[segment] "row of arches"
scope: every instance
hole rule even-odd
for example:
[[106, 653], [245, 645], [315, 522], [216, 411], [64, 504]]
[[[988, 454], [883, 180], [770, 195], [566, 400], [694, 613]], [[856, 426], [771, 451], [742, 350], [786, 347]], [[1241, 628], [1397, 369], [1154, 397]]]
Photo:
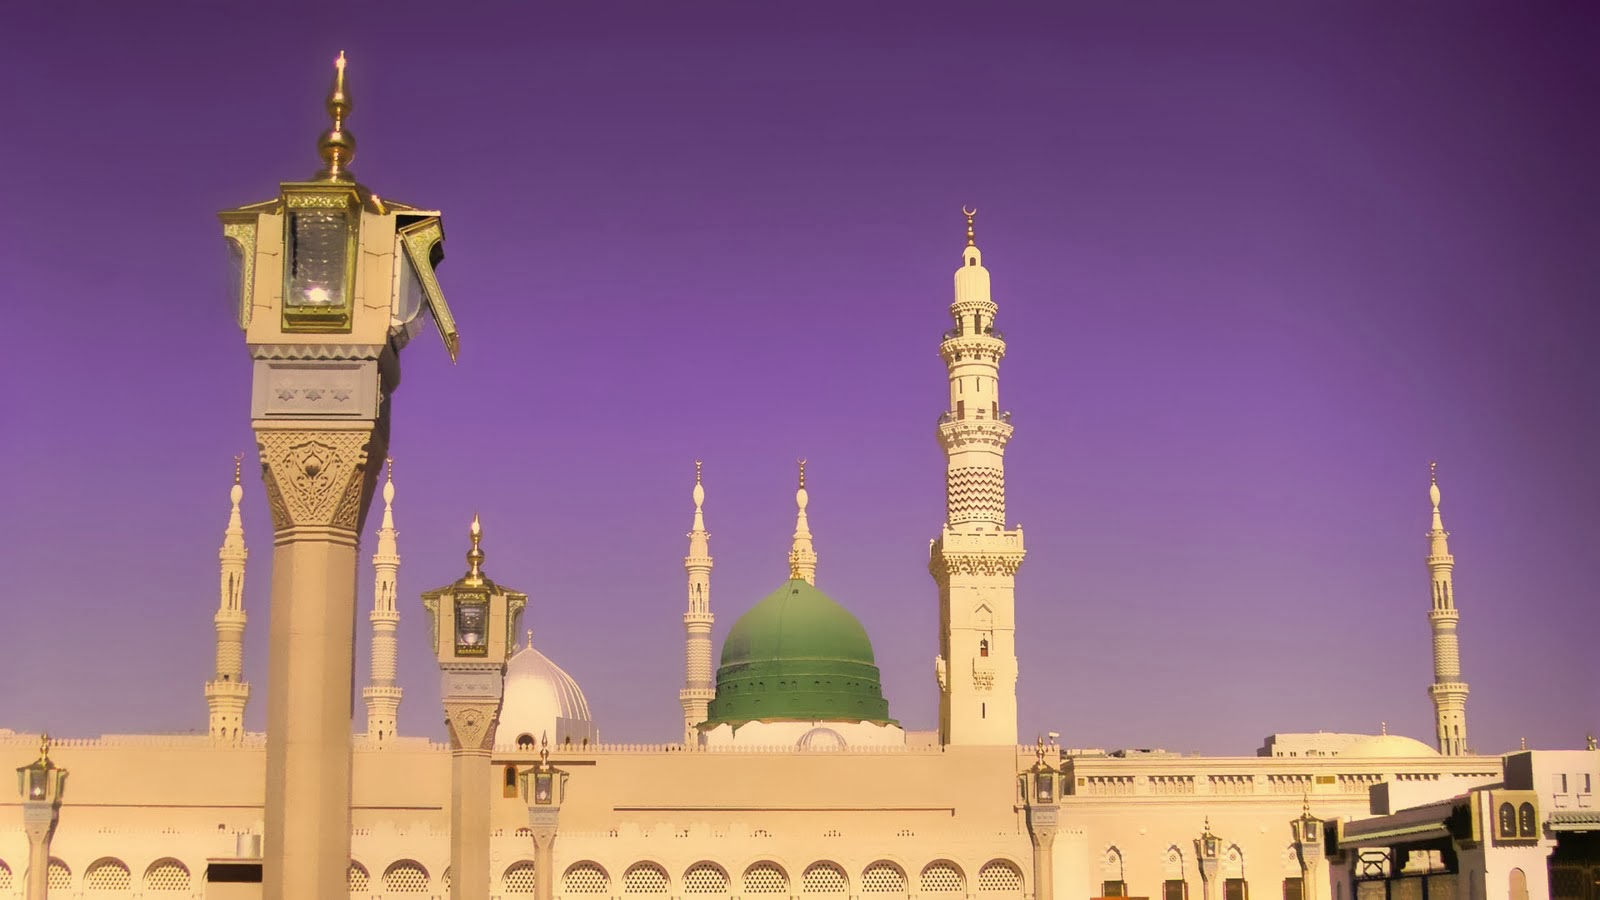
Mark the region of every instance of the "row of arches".
[[[134, 874], [128, 864], [114, 857], [102, 857], [89, 864], [84, 870], [78, 887], [89, 893], [131, 891], [134, 887]], [[189, 869], [181, 862], [172, 858], [159, 859], [145, 867], [138, 881], [145, 892], [188, 892], [191, 888], [192, 878]], [[60, 858], [51, 857], [48, 864], [47, 883], [49, 890], [66, 892], [73, 889], [75, 877], [72, 868]], [[14, 885], [21, 881], [22, 872], [14, 872], [4, 860], [0, 860], [0, 892], [15, 890]]]
[[[700, 896], [751, 895], [791, 895], [793, 885], [789, 870], [776, 861], [761, 860], [746, 867], [736, 881], [721, 864], [705, 860], [691, 865], [674, 881], [665, 866], [652, 861], [637, 861], [621, 872], [620, 892], [614, 890], [612, 874], [598, 862], [583, 859], [564, 868], [558, 890], [561, 895], [611, 895], [615, 893], [632, 896], [664, 895], [671, 893]], [[838, 863], [824, 860], [811, 863], [799, 873], [798, 893], [806, 895], [844, 895], [848, 894], [905, 895], [911, 892], [912, 880], [902, 866], [886, 859], [866, 865], [855, 879]], [[362, 863], [352, 861], [348, 880], [350, 893], [428, 893], [432, 878], [422, 863], [408, 859], [392, 862], [376, 880]], [[1024, 885], [1021, 867], [1013, 860], [993, 859], [979, 867], [976, 877], [977, 893], [997, 898], [1023, 896]], [[915, 882], [919, 894], [967, 894], [968, 874], [958, 863], [943, 859], [930, 862], [917, 871]], [[535, 862], [525, 859], [511, 863], [500, 875], [500, 892], [508, 894], [535, 893]], [[444, 890], [449, 888], [450, 872], [447, 867], [441, 879]]]

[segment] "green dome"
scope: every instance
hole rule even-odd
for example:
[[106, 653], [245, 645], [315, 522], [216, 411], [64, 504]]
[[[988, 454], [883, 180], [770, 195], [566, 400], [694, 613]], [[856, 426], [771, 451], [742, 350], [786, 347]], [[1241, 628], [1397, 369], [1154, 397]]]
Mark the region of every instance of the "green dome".
[[791, 579], [737, 620], [724, 642], [715, 695], [709, 706], [706, 728], [725, 723], [737, 725], [754, 720], [810, 720], [890, 722], [871, 644], [864, 627], [849, 611], [802, 579]]

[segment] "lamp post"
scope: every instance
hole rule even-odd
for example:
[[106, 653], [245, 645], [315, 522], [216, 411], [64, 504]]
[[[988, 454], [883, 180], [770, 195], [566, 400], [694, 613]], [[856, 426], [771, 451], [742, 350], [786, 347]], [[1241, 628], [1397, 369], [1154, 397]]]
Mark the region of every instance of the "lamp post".
[[453, 900], [489, 896], [490, 761], [501, 707], [506, 661], [528, 599], [525, 594], [507, 589], [490, 580], [483, 572], [482, 527], [475, 515], [470, 530], [471, 549], [467, 555], [468, 572], [452, 584], [423, 594], [441, 674], [441, 690], [452, 752], [451, 816], [450, 844]]
[[1320, 871], [1320, 864], [1324, 856], [1324, 833], [1323, 822], [1312, 815], [1309, 806], [1309, 797], [1305, 799], [1301, 816], [1291, 821], [1290, 826], [1302, 872], [1302, 900], [1316, 900], [1317, 895], [1316, 886]]
[[549, 764], [548, 735], [544, 733], [541, 737], [539, 760], [527, 771], [520, 775], [523, 796], [528, 804], [530, 826], [535, 844], [535, 875], [536, 887], [535, 900], [553, 900], [553, 846], [557, 832], [560, 808], [564, 800], [568, 773]]
[[26, 877], [25, 900], [46, 900], [48, 893], [48, 876], [51, 840], [56, 827], [67, 771], [55, 765], [48, 757], [50, 742], [48, 735], [41, 735], [39, 759], [17, 769], [19, 790], [23, 806], [24, 826], [29, 842], [29, 859]]
[[1059, 812], [1060, 773], [1046, 762], [1045, 740], [1041, 737], [1036, 740], [1036, 762], [1022, 777], [1023, 793], [1033, 851], [1033, 873], [1035, 900], [1053, 900], [1053, 843], [1057, 832]]
[[1219, 838], [1209, 831], [1209, 817], [1205, 818], [1201, 836], [1195, 840], [1196, 857], [1198, 861], [1203, 887], [1203, 900], [1212, 900], [1212, 887], [1218, 867], [1221, 848]]
[[427, 318], [432, 317], [454, 360], [458, 344], [454, 322], [434, 273], [444, 254], [441, 213], [381, 199], [354, 179], [349, 167], [356, 149], [347, 121], [352, 106], [341, 53], [326, 108], [332, 122], [317, 143], [324, 166], [308, 181], [282, 183], [274, 198], [218, 213], [233, 266], [231, 312], [245, 335], [253, 366], [251, 413], [274, 528], [268, 656], [263, 892], [266, 900], [343, 896], [350, 856], [351, 716], [359, 538], [389, 441], [389, 398], [400, 382], [399, 354]]

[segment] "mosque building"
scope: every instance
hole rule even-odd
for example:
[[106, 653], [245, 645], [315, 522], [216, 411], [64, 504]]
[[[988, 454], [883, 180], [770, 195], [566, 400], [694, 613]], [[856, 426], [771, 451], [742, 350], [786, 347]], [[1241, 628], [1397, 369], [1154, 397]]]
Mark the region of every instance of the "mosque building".
[[[603, 743], [603, 717], [532, 632], [507, 624], [523, 640], [506, 662], [494, 745], [477, 765], [488, 769], [487, 821], [473, 823], [488, 839], [490, 897], [545, 896], [565, 898], [993, 900], [1111, 897], [1319, 900], [1515, 896], [1496, 860], [1515, 853], [1527, 896], [1540, 896], [1561, 822], [1594, 819], [1593, 781], [1600, 781], [1600, 750], [1482, 756], [1469, 751], [1451, 557], [1434, 479], [1426, 561], [1433, 588], [1425, 606], [1433, 631], [1435, 744], [1395, 735], [1278, 734], [1251, 756], [1209, 757], [1142, 751], [1093, 751], [1019, 742], [1015, 582], [1026, 555], [1022, 530], [1006, 521], [1005, 451], [1014, 429], [998, 393], [1006, 342], [995, 326], [999, 313], [968, 210], [946, 331], [938, 346], [947, 374], [937, 438], [946, 458], [946, 518], [931, 538], [928, 563], [941, 611], [933, 681], [940, 700], [937, 731], [906, 731], [884, 695], [870, 634], [819, 577], [802, 462], [787, 577], [734, 623], [713, 666], [708, 485], [697, 462], [687, 554], [681, 732], [651, 746]], [[262, 857], [269, 739], [241, 727], [252, 694], [243, 665], [245, 542], [239, 509], [244, 493], [237, 465], [221, 551], [214, 677], [203, 685], [210, 721], [206, 735], [119, 735], [54, 741], [40, 751], [40, 735], [0, 732], [0, 748], [30, 772], [71, 771], [43, 869], [50, 897], [260, 897], [260, 881], [234, 877]], [[444, 897], [451, 893], [453, 759], [451, 747], [400, 731], [395, 637], [402, 615], [393, 471], [383, 477], [367, 641], [372, 676], [362, 691], [366, 724], [351, 748], [349, 897]], [[8, 800], [0, 821], [0, 898], [22, 898], [32, 845], [17, 802]], [[535, 844], [525, 774], [551, 765], [565, 775], [544, 871]], [[1495, 798], [1511, 789], [1538, 814], [1529, 831], [1503, 840], [1475, 831], [1479, 806], [1492, 830]], [[494, 569], [474, 534], [472, 572]]]

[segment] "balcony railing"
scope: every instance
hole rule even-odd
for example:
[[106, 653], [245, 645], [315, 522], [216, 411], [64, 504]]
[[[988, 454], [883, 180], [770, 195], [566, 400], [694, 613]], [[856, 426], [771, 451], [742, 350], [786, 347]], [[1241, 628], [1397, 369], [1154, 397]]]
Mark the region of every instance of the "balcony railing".
[[[960, 328], [955, 328], [944, 332], [942, 340], [947, 341], [960, 337], [979, 336], [979, 335], [966, 333]], [[999, 340], [1003, 340], [1003, 333], [999, 330], [991, 327], [983, 329], [981, 336], [990, 337]]]

